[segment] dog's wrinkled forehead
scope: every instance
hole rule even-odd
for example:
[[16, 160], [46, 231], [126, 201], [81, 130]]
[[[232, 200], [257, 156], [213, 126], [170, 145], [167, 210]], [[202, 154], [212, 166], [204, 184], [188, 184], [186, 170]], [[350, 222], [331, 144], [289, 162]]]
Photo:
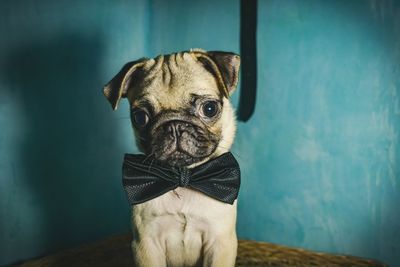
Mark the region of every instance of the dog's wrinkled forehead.
[[143, 66], [131, 79], [136, 80], [128, 85], [127, 97], [133, 106], [138, 105], [140, 101], [147, 100], [153, 104], [155, 108], [159, 110], [166, 109], [176, 109], [188, 102], [195, 95], [206, 95], [217, 98], [221, 97], [218, 85], [215, 78], [193, 54], [185, 52], [156, 57], [155, 59], [150, 59], [143, 62]]
[[190, 94], [195, 94], [202, 95], [206, 92], [215, 96], [228, 98], [236, 87], [238, 80], [238, 75], [240, 63], [240, 57], [234, 53], [218, 51], [206, 51], [198, 49], [162, 56], [152, 59], [143, 58], [139, 60], [127, 63], [111, 81], [103, 88], [103, 92], [111, 104], [113, 109], [116, 109], [121, 98], [128, 97], [131, 103], [150, 95], [155, 98], [153, 100], [163, 108], [174, 108], [170, 105], [180, 102], [176, 100], [187, 100]]

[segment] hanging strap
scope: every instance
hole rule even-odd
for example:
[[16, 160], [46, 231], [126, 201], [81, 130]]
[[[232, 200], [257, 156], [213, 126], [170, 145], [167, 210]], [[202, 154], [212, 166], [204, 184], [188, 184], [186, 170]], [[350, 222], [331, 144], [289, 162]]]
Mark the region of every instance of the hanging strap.
[[238, 113], [238, 119], [245, 122], [249, 120], [253, 113], [255, 108], [256, 99], [257, 79], [257, 38], [256, 34], [257, 30], [257, 0], [241, 0], [241, 14], [240, 43], [241, 65], [242, 65], [241, 72], [241, 86]]

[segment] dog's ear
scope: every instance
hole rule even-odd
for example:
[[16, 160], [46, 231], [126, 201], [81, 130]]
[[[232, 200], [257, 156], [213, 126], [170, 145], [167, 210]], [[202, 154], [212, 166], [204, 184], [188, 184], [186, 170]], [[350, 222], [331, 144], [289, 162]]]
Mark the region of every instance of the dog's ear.
[[240, 56], [236, 54], [230, 52], [214, 51], [210, 51], [206, 53], [211, 57], [218, 67], [221, 73], [222, 78], [224, 82], [230, 95], [236, 87], [238, 82], [240, 62]]
[[216, 77], [219, 82], [224, 96], [227, 97], [232, 94], [236, 87], [238, 82], [239, 71], [240, 63], [240, 56], [236, 54], [230, 52], [216, 51], [207, 51], [209, 52], [195, 50], [194, 53], [198, 60], [202, 62], [208, 71], [209, 71]]
[[133, 75], [139, 68], [143, 66], [146, 59], [144, 58], [142, 59], [125, 64], [115, 77], [104, 86], [103, 91], [104, 94], [112, 106], [113, 110], [117, 109], [120, 99], [125, 97]]

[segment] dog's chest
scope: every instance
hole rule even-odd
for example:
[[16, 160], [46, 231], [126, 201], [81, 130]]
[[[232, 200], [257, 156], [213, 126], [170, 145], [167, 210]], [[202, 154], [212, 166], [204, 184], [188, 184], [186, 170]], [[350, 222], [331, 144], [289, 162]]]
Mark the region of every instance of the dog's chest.
[[214, 209], [220, 205], [216, 201], [198, 192], [184, 188], [178, 188], [159, 197], [137, 206], [133, 209], [134, 223], [143, 230], [150, 228], [158, 232], [161, 236], [173, 232], [175, 235], [178, 232], [184, 235], [185, 234], [198, 231], [203, 232], [208, 231], [212, 220]]
[[133, 227], [135, 233], [139, 236], [133, 238], [144, 237], [152, 242], [157, 246], [162, 247], [166, 255], [173, 256], [175, 261], [194, 262], [197, 260], [202, 249], [212, 243], [217, 236], [223, 235], [235, 231], [236, 211], [236, 203], [233, 205], [223, 203], [206, 196], [204, 194], [185, 188], [178, 188], [159, 197], [139, 205], [134, 206], [133, 211]]

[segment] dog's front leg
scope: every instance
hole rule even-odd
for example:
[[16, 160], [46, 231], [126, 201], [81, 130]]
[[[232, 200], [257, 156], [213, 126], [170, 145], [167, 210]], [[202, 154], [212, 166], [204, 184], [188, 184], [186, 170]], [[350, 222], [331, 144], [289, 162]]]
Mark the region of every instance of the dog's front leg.
[[217, 239], [206, 247], [203, 260], [203, 267], [233, 267], [235, 264], [237, 252], [237, 239], [236, 234], [226, 237], [221, 237]]
[[161, 246], [157, 245], [152, 239], [145, 239], [140, 241], [132, 241], [132, 249], [134, 262], [136, 267], [166, 267], [166, 262], [165, 253]]

